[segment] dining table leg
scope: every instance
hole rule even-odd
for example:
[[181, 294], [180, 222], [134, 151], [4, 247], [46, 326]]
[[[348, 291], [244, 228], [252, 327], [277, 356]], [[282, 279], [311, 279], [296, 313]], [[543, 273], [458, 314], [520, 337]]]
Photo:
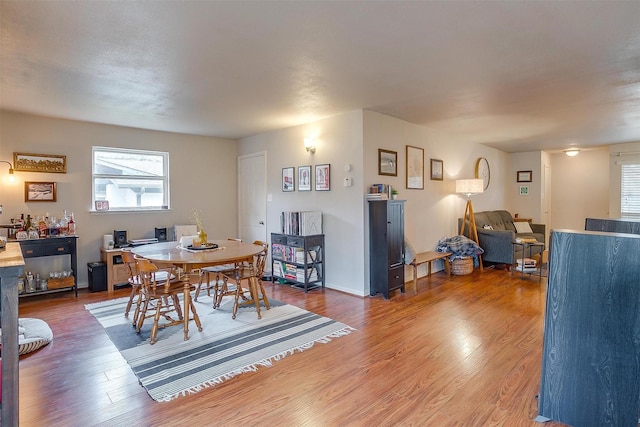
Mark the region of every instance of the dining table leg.
[[201, 323], [196, 311], [195, 307], [192, 307], [191, 300], [191, 270], [188, 266], [184, 266], [186, 274], [184, 274], [183, 279], [184, 284], [183, 311], [184, 333], [184, 339], [185, 341], [189, 339], [189, 322], [192, 314], [197, 327], [197, 330], [201, 332], [202, 328]]

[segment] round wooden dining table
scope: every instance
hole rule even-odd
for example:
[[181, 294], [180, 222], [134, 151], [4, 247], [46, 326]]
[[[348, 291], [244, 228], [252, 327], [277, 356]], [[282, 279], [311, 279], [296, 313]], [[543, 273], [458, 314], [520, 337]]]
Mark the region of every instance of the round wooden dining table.
[[[131, 252], [156, 264], [169, 264], [181, 268], [184, 274], [184, 308], [183, 312], [184, 320], [184, 339], [189, 340], [188, 325], [190, 318], [189, 310], [191, 295], [191, 284], [189, 280], [189, 273], [196, 269], [200, 268], [227, 264], [240, 263], [245, 261], [253, 265], [254, 256], [264, 249], [261, 245], [230, 240], [212, 240], [207, 243], [219, 245], [216, 249], [196, 250], [180, 247], [179, 242], [174, 241], [150, 244], [133, 248]], [[253, 296], [258, 294], [258, 283], [256, 277], [250, 277], [249, 282]], [[259, 301], [256, 298], [255, 302], [258, 318], [261, 318]]]

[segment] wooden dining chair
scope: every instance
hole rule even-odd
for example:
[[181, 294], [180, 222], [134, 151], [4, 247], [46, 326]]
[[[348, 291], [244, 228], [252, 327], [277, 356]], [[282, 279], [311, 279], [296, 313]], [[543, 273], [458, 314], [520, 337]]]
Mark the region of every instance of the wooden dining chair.
[[[184, 325], [184, 310], [188, 316], [190, 310], [199, 332], [203, 330], [192, 299], [187, 307], [183, 308], [179, 296], [184, 294], [185, 282], [179, 279], [171, 280], [171, 276], [175, 276], [173, 267], [161, 269], [153, 263], [145, 259], [138, 259], [137, 264], [138, 271], [141, 281], [140, 291], [141, 295], [142, 307], [138, 316], [136, 330], [139, 334], [146, 318], [153, 318], [153, 324], [150, 337], [150, 343], [155, 344], [158, 329], [176, 325]], [[159, 272], [165, 270], [164, 280], [159, 280]], [[166, 323], [160, 324], [160, 318], [166, 319]], [[194, 285], [190, 285], [193, 291]]]
[[[127, 267], [129, 274], [128, 283], [132, 289], [125, 310], [125, 317], [128, 317], [129, 313], [134, 302], [136, 303], [136, 307], [134, 313], [131, 325], [136, 326], [139, 314], [141, 309], [143, 296], [140, 290], [142, 282], [138, 272], [137, 263], [139, 259], [136, 255], [129, 251], [123, 250], [121, 254], [123, 262]], [[155, 273], [155, 278], [157, 282], [163, 282], [168, 277], [175, 281], [175, 275], [171, 275], [166, 271], [160, 270]]]
[[[241, 305], [257, 305], [262, 301], [268, 311], [270, 308], [270, 304], [261, 280], [263, 275], [269, 246], [267, 242], [255, 241], [252, 244], [262, 246], [263, 250], [254, 256], [254, 263], [247, 265], [243, 265], [235, 269], [232, 274], [225, 274], [223, 281], [223, 286], [218, 296], [218, 307], [223, 296], [231, 294], [235, 296], [232, 318], [236, 318], [238, 310]], [[250, 282], [251, 278], [255, 278], [257, 285], [255, 290], [255, 294]], [[228, 280], [232, 280], [235, 284], [235, 289], [230, 288]], [[258, 308], [258, 319], [262, 317]], [[246, 281], [246, 288], [242, 283]]]
[[[213, 309], [220, 307], [216, 303], [218, 300], [217, 296], [221, 289], [221, 285], [224, 275], [232, 273], [235, 269], [239, 267], [237, 263], [230, 263], [228, 264], [201, 268], [200, 271], [201, 272], [200, 281], [195, 292], [194, 301], [197, 301], [200, 292], [203, 287], [207, 290], [207, 295], [211, 297], [211, 290], [214, 289], [213, 304]], [[242, 240], [238, 238], [227, 238], [228, 241], [233, 241], [242, 242]], [[212, 275], [214, 278], [214, 283], [211, 282]]]
[[[129, 251], [123, 251], [121, 253], [122, 261], [127, 267], [129, 275], [128, 282], [132, 289], [125, 310], [125, 317], [128, 317], [131, 308], [134, 301], [139, 295], [139, 289], [141, 284], [139, 275], [137, 269], [137, 260], [134, 254]], [[139, 310], [139, 303], [134, 316], [133, 324], [135, 324], [137, 320], [137, 315]]]

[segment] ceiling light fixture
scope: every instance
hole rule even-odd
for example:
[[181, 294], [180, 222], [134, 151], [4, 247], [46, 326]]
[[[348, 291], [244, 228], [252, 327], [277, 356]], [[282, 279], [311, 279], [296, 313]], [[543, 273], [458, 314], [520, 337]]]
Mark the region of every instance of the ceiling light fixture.
[[576, 148], [572, 148], [570, 149], [564, 150], [564, 154], [570, 157], [574, 157], [578, 155], [580, 153], [580, 149]]

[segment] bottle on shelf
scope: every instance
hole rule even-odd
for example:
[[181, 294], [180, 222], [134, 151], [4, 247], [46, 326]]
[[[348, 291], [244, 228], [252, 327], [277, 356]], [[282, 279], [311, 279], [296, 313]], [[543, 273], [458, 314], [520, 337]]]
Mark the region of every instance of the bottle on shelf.
[[38, 227], [39, 237], [42, 238], [46, 238], [47, 236], [47, 230], [48, 230], [46, 222], [46, 217], [40, 217], [39, 221], [38, 222]]
[[63, 215], [59, 222], [59, 235], [63, 235], [63, 236], [68, 234], [68, 219], [67, 212], [68, 211], [64, 210]]
[[26, 277], [26, 288], [27, 292], [32, 293], [30, 292], [35, 292], [36, 288], [35, 287], [35, 278], [32, 273], [33, 272], [27, 272]]
[[29, 231], [31, 228], [32, 227], [31, 216], [30, 214], [27, 214], [27, 218], [25, 223], [24, 224], [24, 229], [25, 231]]
[[76, 225], [73, 212], [72, 211], [68, 222], [68, 234], [71, 235], [75, 235], [76, 233]]
[[51, 236], [57, 236], [59, 228], [56, 217], [50, 217], [48, 223], [49, 233], [47, 233]]

